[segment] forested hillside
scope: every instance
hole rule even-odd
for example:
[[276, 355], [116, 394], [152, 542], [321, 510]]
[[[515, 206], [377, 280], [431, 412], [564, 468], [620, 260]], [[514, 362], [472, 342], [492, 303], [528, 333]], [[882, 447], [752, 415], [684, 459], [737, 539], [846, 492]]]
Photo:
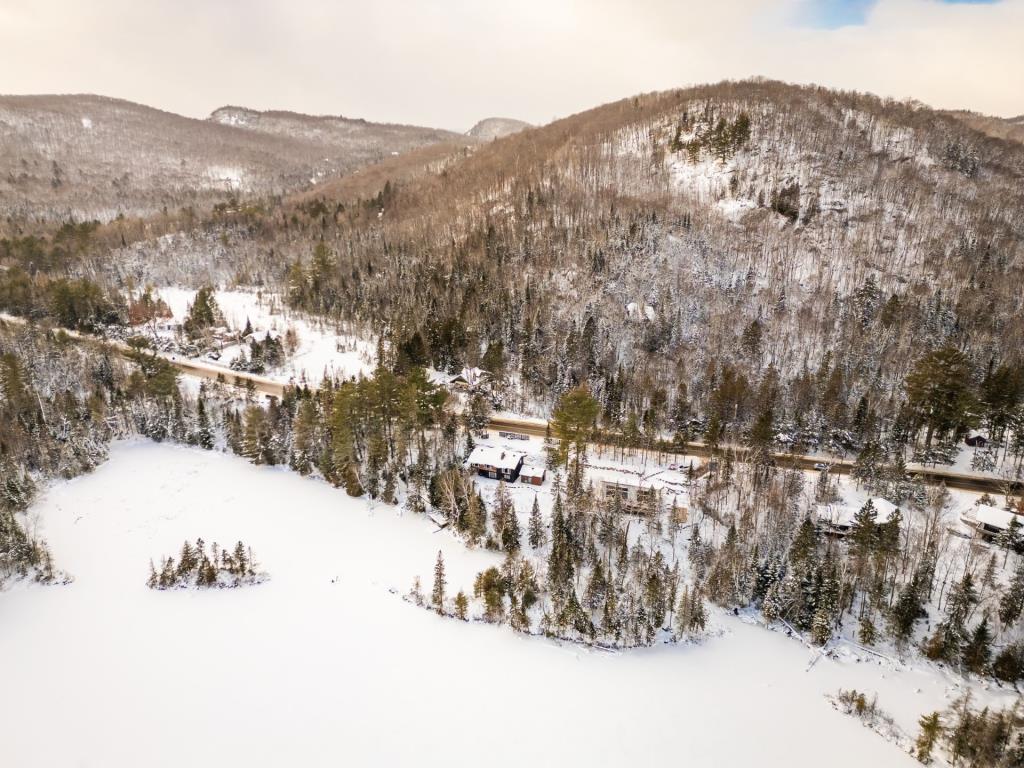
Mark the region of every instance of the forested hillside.
[[758, 422], [764, 439], [853, 450], [879, 438], [888, 452], [918, 435], [930, 458], [970, 426], [987, 426], [1001, 437], [1019, 418], [1024, 320], [1020, 287], [1024, 281], [1024, 146], [983, 135], [948, 114], [870, 96], [756, 81], [725, 84], [640, 96], [457, 153], [382, 164], [270, 209], [223, 215], [173, 240], [139, 244], [89, 263], [114, 278], [188, 282], [192, 262], [225, 281], [242, 276], [282, 288], [294, 307], [353, 320], [370, 336], [382, 334], [396, 367], [425, 362], [445, 371], [476, 363], [503, 376], [503, 404], [517, 410], [546, 410], [564, 390], [586, 382], [602, 404], [604, 424], [645, 434], [747, 440]]
[[121, 100], [89, 95], [47, 96], [0, 96], [0, 211], [9, 227], [42, 221], [59, 223], [97, 219], [105, 222], [123, 216], [177, 213], [181, 208], [202, 210], [237, 196], [275, 196], [306, 188], [394, 153], [441, 141], [473, 142], [470, 138], [434, 129], [376, 124], [365, 121], [317, 118], [289, 113], [261, 113], [236, 109], [217, 110], [212, 120], [197, 120]]

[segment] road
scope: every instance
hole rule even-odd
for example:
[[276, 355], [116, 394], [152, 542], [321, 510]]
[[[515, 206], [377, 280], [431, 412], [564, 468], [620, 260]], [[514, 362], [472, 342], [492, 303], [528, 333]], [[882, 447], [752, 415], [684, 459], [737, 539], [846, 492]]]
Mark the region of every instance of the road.
[[[949, 488], [979, 492], [1002, 494], [1007, 490], [1007, 482], [1001, 479], [911, 464], [908, 473], [913, 476], [919, 476], [927, 483], [943, 483]], [[829, 458], [820, 456], [776, 452], [772, 454], [777, 466], [814, 470], [818, 464], [829, 464], [829, 472], [845, 475], [852, 473], [855, 462], [849, 459]], [[499, 431], [507, 431], [543, 437], [547, 436], [547, 426], [532, 420], [519, 420], [505, 417], [490, 420], [490, 428]], [[713, 454], [706, 444], [699, 442], [687, 442], [680, 445], [674, 444], [664, 446], [666, 452], [708, 457]], [[730, 450], [741, 460], [750, 450], [743, 446], [721, 446], [719, 451]], [[1022, 483], [1018, 480], [1011, 485], [1016, 490], [1020, 490]]]
[[[251, 385], [257, 392], [280, 398], [283, 394], [286, 384], [266, 377], [250, 373], [233, 371], [225, 367], [162, 353], [157, 354], [186, 375], [212, 380], [222, 379], [226, 384], [244, 387]], [[944, 483], [947, 487], [963, 490], [1001, 494], [1007, 490], [1007, 482], [1002, 479], [967, 473], [958, 473], [949, 470], [912, 465], [908, 472], [930, 483]], [[775, 452], [773, 456], [777, 466], [788, 466], [812, 471], [818, 463], [829, 463], [829, 471], [838, 474], [850, 474], [855, 462], [849, 459], [824, 458], [820, 456]], [[489, 428], [498, 431], [506, 431], [542, 437], [548, 434], [547, 422], [496, 416], [489, 421]], [[665, 451], [707, 457], [711, 455], [709, 448], [702, 442], [688, 442], [681, 445], [665, 445]], [[79, 340], [108, 345], [124, 357], [133, 350], [122, 342], [100, 340], [93, 336], [65, 330], [68, 335]], [[749, 450], [744, 446], [721, 446], [719, 450], [730, 450], [741, 460]], [[0, 313], [0, 320], [23, 325], [27, 323], [24, 319]], [[1016, 490], [1020, 490], [1022, 483], [1018, 480], [1011, 485]], [[597, 442], [609, 444], [609, 440], [599, 438]]]

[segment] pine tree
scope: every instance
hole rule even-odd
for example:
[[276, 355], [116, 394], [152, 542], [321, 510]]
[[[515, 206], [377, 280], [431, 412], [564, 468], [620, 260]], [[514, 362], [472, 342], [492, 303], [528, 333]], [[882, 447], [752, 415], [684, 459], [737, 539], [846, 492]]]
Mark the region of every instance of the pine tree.
[[932, 754], [938, 739], [942, 732], [942, 727], [940, 719], [940, 713], [936, 711], [922, 716], [919, 720], [920, 732], [915, 744], [916, 756], [920, 763], [929, 764], [932, 760]]
[[987, 670], [991, 655], [992, 635], [988, 623], [988, 616], [986, 615], [975, 629], [970, 639], [964, 647], [961, 658], [963, 663], [968, 670], [977, 674], [982, 674]]
[[966, 639], [965, 623], [970, 609], [977, 601], [977, 595], [970, 572], [965, 572], [961, 581], [954, 585], [947, 600], [945, 619], [936, 628], [935, 632], [925, 645], [925, 654], [932, 659], [943, 659], [949, 661], [957, 659], [960, 655]]
[[533, 502], [528, 524], [528, 538], [529, 544], [532, 549], [537, 549], [543, 546], [546, 540], [546, 534], [544, 527], [537, 496], [535, 496]]
[[866, 646], [873, 646], [877, 639], [877, 631], [874, 623], [871, 617], [870, 613], [865, 613], [860, 619], [858, 631], [858, 638], [861, 643]]
[[445, 576], [445, 570], [442, 552], [439, 549], [434, 570], [434, 579], [431, 597], [431, 602], [439, 612], [443, 612], [445, 596], [446, 581]]
[[233, 561], [235, 565], [235, 574], [239, 577], [244, 577], [251, 574], [250, 564], [247, 551], [242, 541], [239, 540], [236, 544], [233, 554]]
[[878, 538], [877, 511], [870, 497], [861, 508], [855, 513], [850, 531], [851, 553], [862, 563], [866, 561], [873, 551]]
[[213, 448], [215, 443], [213, 432], [210, 426], [207, 414], [205, 398], [201, 397], [197, 400], [197, 415], [196, 444], [203, 449], [209, 450]]
[[780, 582], [776, 581], [769, 586], [762, 604], [762, 614], [766, 623], [770, 624], [782, 617], [782, 599], [780, 591]]
[[510, 499], [508, 512], [505, 517], [504, 525], [501, 532], [501, 544], [503, 550], [510, 553], [517, 553], [521, 547], [521, 534], [518, 520], [518, 516], [514, 506]]
[[1024, 543], [1024, 537], [1021, 532], [1022, 527], [1017, 516], [1015, 515], [1011, 518], [1007, 527], [996, 538], [996, 542], [1004, 551], [1003, 565], [1005, 566], [1010, 552], [1020, 552]]
[[1002, 626], [1007, 629], [1018, 620], [1024, 610], [1024, 559], [1021, 559], [1007, 589], [1001, 597], [999, 607], [999, 619]]
[[416, 576], [409, 593], [409, 596], [417, 606], [422, 606], [424, 602], [420, 577]]
[[464, 621], [468, 620], [468, 610], [469, 604], [468, 599], [464, 592], [460, 590], [456, 595], [454, 599], [454, 604], [455, 614], [457, 618]]

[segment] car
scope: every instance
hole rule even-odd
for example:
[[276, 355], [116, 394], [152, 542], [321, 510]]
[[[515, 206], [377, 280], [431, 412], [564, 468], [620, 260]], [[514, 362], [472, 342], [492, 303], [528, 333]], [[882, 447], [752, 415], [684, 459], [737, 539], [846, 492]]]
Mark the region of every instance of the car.
[[675, 471], [679, 469], [678, 465], [673, 463], [668, 465], [668, 470], [673, 471]]
[[813, 465], [813, 469], [820, 471], [828, 471], [830, 465], [822, 462], [818, 462]]

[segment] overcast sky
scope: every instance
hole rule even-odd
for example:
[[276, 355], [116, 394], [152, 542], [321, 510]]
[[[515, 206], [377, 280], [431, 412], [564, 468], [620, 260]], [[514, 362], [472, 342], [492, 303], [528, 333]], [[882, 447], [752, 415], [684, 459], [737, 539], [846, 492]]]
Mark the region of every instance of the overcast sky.
[[941, 108], [961, 107], [1004, 116], [1024, 114], [1024, 0], [502, 0], [64, 0], [0, 0], [0, 93], [101, 93], [201, 118], [223, 104], [344, 115], [465, 130], [483, 116], [507, 116], [540, 123], [638, 92], [755, 75], [915, 98]]

